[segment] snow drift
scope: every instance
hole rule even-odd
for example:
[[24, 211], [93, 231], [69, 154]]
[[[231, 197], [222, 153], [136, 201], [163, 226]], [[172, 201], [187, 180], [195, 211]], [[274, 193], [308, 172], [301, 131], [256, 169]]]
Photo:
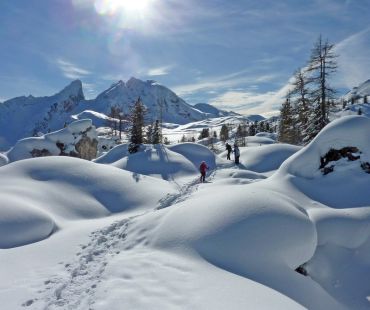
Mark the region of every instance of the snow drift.
[[0, 248], [5, 248], [17, 246], [41, 240], [49, 236], [56, 226], [63, 227], [65, 221], [103, 217], [113, 213], [136, 209], [154, 209], [158, 200], [166, 194], [174, 191], [173, 187], [167, 182], [156, 179], [154, 184], [152, 178], [145, 176], [134, 176], [130, 173], [113, 167], [99, 165], [83, 160], [66, 157], [48, 157], [20, 161], [1, 167], [0, 176], [0, 199], [1, 203], [0, 216]]

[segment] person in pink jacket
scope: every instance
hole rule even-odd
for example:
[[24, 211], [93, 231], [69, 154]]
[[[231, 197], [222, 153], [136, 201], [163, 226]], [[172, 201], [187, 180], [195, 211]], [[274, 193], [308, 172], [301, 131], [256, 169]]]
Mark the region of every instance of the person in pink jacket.
[[204, 183], [205, 181], [206, 172], [209, 168], [206, 163], [205, 161], [202, 161], [199, 168], [201, 174], [200, 181]]

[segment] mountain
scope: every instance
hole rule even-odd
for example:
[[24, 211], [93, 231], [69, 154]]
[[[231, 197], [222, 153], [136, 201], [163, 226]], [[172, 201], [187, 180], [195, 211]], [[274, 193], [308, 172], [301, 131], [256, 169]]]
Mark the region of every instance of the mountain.
[[204, 113], [195, 109], [178, 96], [172, 91], [166, 87], [152, 80], [143, 81], [135, 78], [131, 78], [125, 83], [122, 81], [112, 85], [110, 88], [98, 95], [96, 99], [91, 102], [94, 110], [101, 112], [107, 111], [107, 107], [109, 107], [117, 105], [122, 107], [124, 113], [129, 113], [129, 109], [140, 96], [142, 103], [147, 107], [146, 119], [155, 121], [154, 120], [162, 118], [164, 122], [180, 124], [185, 124], [193, 121], [197, 121], [205, 118], [207, 116]]
[[343, 96], [343, 100], [350, 102], [357, 103], [366, 101], [368, 102], [370, 94], [370, 79], [369, 79], [358, 86], [353, 88], [353, 89]]
[[217, 108], [209, 104], [205, 103], [199, 103], [194, 105], [194, 108], [207, 114], [207, 116], [212, 118], [217, 117], [232, 116], [236, 116], [240, 115], [240, 114], [230, 111], [220, 110]]
[[57, 130], [74, 120], [84, 118], [91, 114], [94, 125], [101, 126], [105, 124], [105, 120], [112, 106], [121, 106], [124, 113], [128, 113], [133, 103], [140, 97], [147, 110], [146, 119], [151, 122], [162, 117], [163, 122], [181, 124], [197, 121], [207, 118], [205, 113], [194, 108], [169, 89], [153, 81], [142, 81], [132, 77], [127, 82], [119, 81], [92, 100], [85, 100], [81, 81], [77, 80], [72, 82], [60, 92], [54, 95], [42, 97], [24, 96], [11, 99], [0, 104], [0, 151], [5, 151], [22, 138], [38, 135]]
[[46, 132], [52, 129], [59, 129], [63, 127], [64, 123], [70, 119], [70, 114], [84, 98], [81, 81], [77, 80], [71, 83], [57, 94], [47, 97], [39, 97], [27, 96], [17, 97], [6, 101], [0, 104], [0, 150], [6, 150], [18, 140], [25, 137], [35, 135], [39, 132]]

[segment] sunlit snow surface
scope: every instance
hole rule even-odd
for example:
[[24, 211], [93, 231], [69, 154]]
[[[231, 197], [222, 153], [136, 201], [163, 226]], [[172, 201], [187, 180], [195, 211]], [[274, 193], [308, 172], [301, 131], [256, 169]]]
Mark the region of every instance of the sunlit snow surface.
[[[301, 149], [287, 145], [255, 143], [241, 149], [241, 163], [238, 167], [223, 154], [216, 156], [202, 145], [188, 143], [171, 146], [144, 146], [139, 153], [130, 156], [125, 145], [118, 146], [94, 162], [62, 157], [26, 159], [0, 167], [0, 270], [0, 304], [3, 309], [299, 309], [369, 309], [370, 284], [370, 196], [368, 190], [370, 175], [361, 168], [360, 162], [370, 160], [370, 121], [367, 117], [351, 116], [333, 122], [309, 145]], [[320, 158], [331, 148], [340, 148], [346, 146], [357, 147], [362, 153], [358, 161], [338, 161], [333, 172], [325, 175], [319, 170]], [[206, 183], [198, 183], [198, 164], [205, 159], [210, 167]], [[303, 264], [310, 275], [306, 277], [293, 270]]]

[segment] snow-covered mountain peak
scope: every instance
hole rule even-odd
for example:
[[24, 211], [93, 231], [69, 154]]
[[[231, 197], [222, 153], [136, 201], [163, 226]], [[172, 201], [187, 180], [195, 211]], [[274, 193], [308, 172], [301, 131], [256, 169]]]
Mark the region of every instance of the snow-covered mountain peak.
[[61, 91], [59, 93], [55, 94], [60, 97], [71, 98], [76, 98], [79, 100], [83, 100], [85, 99], [82, 86], [82, 82], [79, 80], [74, 80]]

